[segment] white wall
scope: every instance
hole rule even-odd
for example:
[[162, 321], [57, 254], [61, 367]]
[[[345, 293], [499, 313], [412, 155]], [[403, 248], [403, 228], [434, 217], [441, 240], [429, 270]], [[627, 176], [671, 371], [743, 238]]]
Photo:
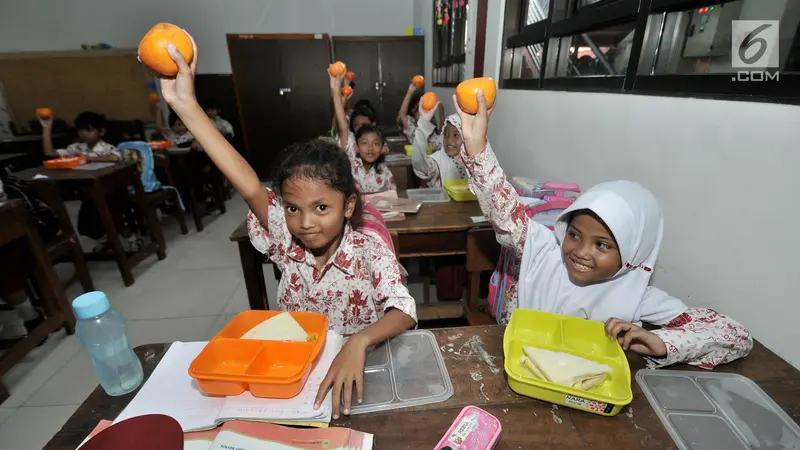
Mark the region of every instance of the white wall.
[[414, 2], [398, 0], [239, 0], [231, 1], [209, 0], [73, 0], [66, 2], [47, 0], [0, 0], [0, 52], [80, 49], [81, 44], [104, 42], [116, 47], [135, 48], [143, 35], [154, 24], [160, 22], [172, 22], [188, 30], [197, 41], [200, 55], [198, 70], [203, 73], [230, 73], [230, 68], [225, 33], [327, 33], [331, 35], [403, 35], [406, 26], [414, 26]]
[[[646, 185], [660, 201], [665, 214], [666, 231], [654, 283], [693, 306], [708, 306], [730, 315], [750, 328], [756, 338], [791, 363], [800, 368], [800, 333], [795, 322], [800, 315], [800, 276], [795, 274], [800, 248], [795, 225], [800, 221], [799, 151], [800, 107], [770, 104], [626, 95], [500, 90], [490, 127], [490, 138], [502, 165], [513, 175], [529, 175], [541, 180], [577, 181], [584, 189], [604, 180], [631, 179]], [[486, 74], [497, 74], [503, 2], [490, 2], [487, 31]]]

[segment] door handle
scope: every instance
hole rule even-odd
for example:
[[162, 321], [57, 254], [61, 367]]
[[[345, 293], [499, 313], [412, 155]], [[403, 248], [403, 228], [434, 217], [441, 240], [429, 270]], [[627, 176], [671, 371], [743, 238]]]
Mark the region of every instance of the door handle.
[[291, 93], [291, 88], [279, 88], [279, 95], [283, 96], [286, 93]]

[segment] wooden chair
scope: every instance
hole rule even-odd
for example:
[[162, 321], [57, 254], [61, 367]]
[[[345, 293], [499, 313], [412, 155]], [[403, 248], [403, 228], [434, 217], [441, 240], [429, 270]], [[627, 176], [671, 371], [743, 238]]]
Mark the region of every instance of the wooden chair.
[[[53, 264], [29, 215], [25, 203], [17, 199], [0, 205], [0, 246], [17, 239], [26, 239], [33, 255], [36, 267], [36, 274], [42, 292], [47, 319], [33, 330], [29, 335], [15, 343], [11, 348], [0, 357], [0, 377], [4, 376], [8, 371], [28, 353], [47, 338], [49, 334], [64, 327], [69, 335], [75, 333], [75, 319], [73, 315], [62, 284], [53, 268]], [[10, 396], [8, 390], [0, 380], [0, 403]]]
[[487, 229], [476, 229], [468, 231], [467, 242], [467, 270], [468, 274], [467, 305], [467, 321], [472, 325], [497, 324], [495, 320], [485, 312], [480, 312], [478, 303], [479, 298], [481, 273], [485, 271], [494, 271], [502, 248], [497, 242], [493, 228]]

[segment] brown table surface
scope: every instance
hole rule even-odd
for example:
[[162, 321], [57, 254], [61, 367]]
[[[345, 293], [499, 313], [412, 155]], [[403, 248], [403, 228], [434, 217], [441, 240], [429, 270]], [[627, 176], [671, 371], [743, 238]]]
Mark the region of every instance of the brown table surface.
[[[515, 394], [508, 386], [503, 368], [502, 340], [504, 327], [496, 325], [432, 330], [443, 350], [444, 359], [454, 388], [454, 395], [446, 402], [401, 410], [347, 417], [333, 422], [333, 426], [347, 427], [376, 434], [376, 449], [430, 449], [438, 442], [464, 406], [475, 405], [487, 410], [501, 421], [503, 429], [498, 449], [542, 449], [629, 448], [656, 449], [676, 448], [674, 444], [636, 383], [632, 384], [635, 400], [617, 416], [609, 418], [550, 404]], [[793, 420], [800, 421], [800, 372], [757, 342], [750, 356], [714, 370], [744, 375], [753, 380], [776, 401]], [[44, 449], [51, 450], [73, 450], [102, 419], [114, 420], [134, 396], [109, 397], [98, 387], [87, 399]], [[165, 353], [169, 344], [154, 344], [137, 348], [137, 352], [144, 365], [146, 376], [150, 375]], [[644, 366], [644, 361], [636, 355], [629, 355], [632, 375]], [[679, 365], [680, 370], [700, 370]]]
[[[33, 183], [37, 182], [52, 181], [67, 181], [96, 180], [115, 173], [130, 165], [136, 164], [132, 162], [121, 162], [105, 168], [93, 170], [67, 169], [48, 169], [43, 166], [40, 166], [23, 170], [12, 175], [21, 180]], [[48, 178], [33, 178], [37, 175], [44, 175]]]

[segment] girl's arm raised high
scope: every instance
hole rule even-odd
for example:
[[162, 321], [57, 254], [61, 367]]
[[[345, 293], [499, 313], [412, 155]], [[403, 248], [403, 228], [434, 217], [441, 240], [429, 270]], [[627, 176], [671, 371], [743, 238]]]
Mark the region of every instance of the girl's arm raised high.
[[179, 67], [179, 73], [175, 78], [161, 77], [162, 96], [178, 115], [215, 164], [230, 181], [247, 202], [255, 216], [262, 224], [267, 224], [270, 200], [268, 191], [263, 188], [257, 175], [247, 162], [218, 131], [216, 127], [209, 119], [196, 100], [194, 89], [194, 76], [196, 72], [198, 53], [196, 45], [193, 40], [194, 56], [190, 66], [172, 43], [168, 45], [169, 54]]
[[345, 75], [333, 76], [329, 74], [331, 94], [334, 106], [336, 128], [339, 138], [339, 144], [342, 149], [346, 151], [350, 137], [349, 127], [346, 115], [344, 102], [341, 93], [342, 80]]

